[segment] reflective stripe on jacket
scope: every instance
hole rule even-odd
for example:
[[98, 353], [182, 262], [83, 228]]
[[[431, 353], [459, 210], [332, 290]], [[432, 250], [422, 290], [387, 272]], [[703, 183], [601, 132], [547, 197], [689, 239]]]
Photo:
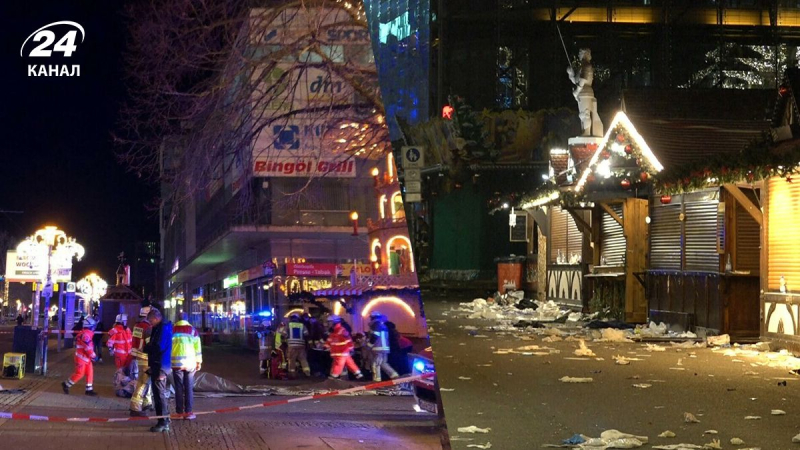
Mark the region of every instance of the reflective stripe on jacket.
[[349, 333], [347, 331], [342, 325], [337, 323], [334, 327], [332, 332], [328, 338], [326, 343], [330, 350], [331, 356], [345, 356], [350, 354], [354, 346]]
[[290, 322], [288, 325], [288, 336], [287, 340], [288, 346], [293, 347], [305, 346], [305, 339], [308, 335], [307, 327], [301, 322]]
[[112, 356], [121, 357], [127, 357], [131, 350], [132, 342], [132, 334], [127, 328], [120, 324], [116, 324], [108, 333], [109, 337], [107, 343], [109, 349]]
[[173, 369], [195, 371], [197, 364], [202, 363], [202, 357], [201, 342], [198, 333], [187, 321], [181, 320], [176, 323], [173, 328], [172, 342], [171, 363]]
[[368, 346], [372, 348], [373, 351], [383, 353], [390, 353], [390, 348], [388, 330], [385, 326], [383, 326], [371, 332], [371, 337]]
[[94, 334], [91, 329], [82, 329], [75, 337], [76, 352], [75, 353], [75, 362], [81, 364], [91, 364], [96, 357], [93, 340]]
[[138, 359], [146, 365], [148, 357], [144, 349], [145, 346], [149, 341], [152, 328], [151, 324], [145, 320], [143, 320], [135, 324], [132, 334], [132, 347], [130, 353], [132, 356]]

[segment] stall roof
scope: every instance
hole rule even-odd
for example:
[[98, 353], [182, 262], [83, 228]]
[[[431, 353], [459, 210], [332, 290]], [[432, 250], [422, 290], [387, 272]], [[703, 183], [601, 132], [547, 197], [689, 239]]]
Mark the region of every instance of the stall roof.
[[115, 301], [124, 302], [135, 301], [140, 302], [144, 299], [140, 296], [129, 287], [125, 285], [119, 285], [108, 288], [107, 293], [98, 300], [103, 301]]
[[337, 287], [314, 291], [314, 295], [320, 297], [337, 297], [360, 296], [365, 294], [376, 293], [380, 294], [403, 290], [419, 289], [419, 286], [415, 285], [378, 286], [360, 285], [355, 286]]

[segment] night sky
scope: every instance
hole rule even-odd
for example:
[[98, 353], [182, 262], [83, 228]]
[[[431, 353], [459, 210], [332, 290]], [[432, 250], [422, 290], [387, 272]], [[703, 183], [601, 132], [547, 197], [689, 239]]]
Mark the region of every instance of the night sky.
[[[0, 74], [3, 82], [0, 99], [0, 210], [23, 210], [24, 214], [0, 214], [0, 228], [21, 239], [45, 224], [57, 225], [86, 247], [86, 258], [74, 267], [73, 278], [77, 279], [95, 270], [112, 285], [119, 252], [124, 251], [132, 257], [134, 242], [142, 240], [158, 240], [157, 213], [146, 209], [154, 200], [157, 191], [117, 164], [111, 134], [117, 127], [118, 109], [127, 94], [124, 83], [122, 59], [126, 37], [122, 2], [113, 0], [101, 1], [62, 0], [49, 2], [35, 0], [0, 2]], [[33, 47], [26, 45], [24, 57], [20, 57], [20, 47], [29, 35], [46, 24], [64, 20], [79, 22], [84, 28], [87, 36], [71, 57], [31, 58], [26, 56]], [[81, 77], [27, 77], [28, 63], [41, 64], [81, 64]]]

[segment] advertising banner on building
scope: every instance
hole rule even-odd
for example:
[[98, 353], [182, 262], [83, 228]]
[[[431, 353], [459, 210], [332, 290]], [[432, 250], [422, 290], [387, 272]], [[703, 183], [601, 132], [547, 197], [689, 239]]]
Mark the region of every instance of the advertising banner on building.
[[290, 263], [286, 265], [286, 272], [287, 276], [301, 276], [324, 277], [331, 277], [341, 274], [340, 270], [340, 266], [334, 263]]
[[354, 178], [356, 175], [356, 165], [354, 159], [338, 161], [334, 159], [324, 159], [311, 156], [276, 156], [256, 159], [254, 163], [254, 176], [263, 177], [318, 177], [323, 176], [341, 178]]

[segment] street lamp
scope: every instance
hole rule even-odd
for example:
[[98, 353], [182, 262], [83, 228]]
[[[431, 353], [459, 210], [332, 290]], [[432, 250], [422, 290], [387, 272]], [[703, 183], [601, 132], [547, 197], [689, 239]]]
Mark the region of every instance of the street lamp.
[[[81, 260], [85, 253], [84, 248], [73, 238], [67, 237], [66, 233], [54, 226], [46, 226], [24, 240], [16, 247], [19, 254], [27, 255], [34, 261], [38, 263], [47, 258], [47, 270], [42, 276], [43, 288], [37, 288], [32, 307], [32, 331], [38, 328], [40, 293], [44, 293], [47, 303], [47, 308], [49, 312], [53, 288], [53, 275], [54, 263], [59, 271], [67, 269], [71, 272], [72, 258], [74, 257]], [[50, 320], [45, 312], [45, 321], [43, 331], [39, 335], [37, 342], [36, 361], [36, 372], [40, 371], [41, 375], [46, 375], [47, 365], [47, 336], [49, 332]]]
[[359, 215], [356, 211], [352, 211], [350, 215], [350, 218], [352, 222], [353, 226], [353, 232], [352, 236], [358, 236], [358, 219]]
[[102, 296], [106, 294], [108, 286], [107, 282], [100, 277], [95, 273], [91, 273], [76, 283], [76, 288], [77, 290], [85, 300], [84, 308], [84, 312], [88, 314], [92, 313], [91, 308]]

